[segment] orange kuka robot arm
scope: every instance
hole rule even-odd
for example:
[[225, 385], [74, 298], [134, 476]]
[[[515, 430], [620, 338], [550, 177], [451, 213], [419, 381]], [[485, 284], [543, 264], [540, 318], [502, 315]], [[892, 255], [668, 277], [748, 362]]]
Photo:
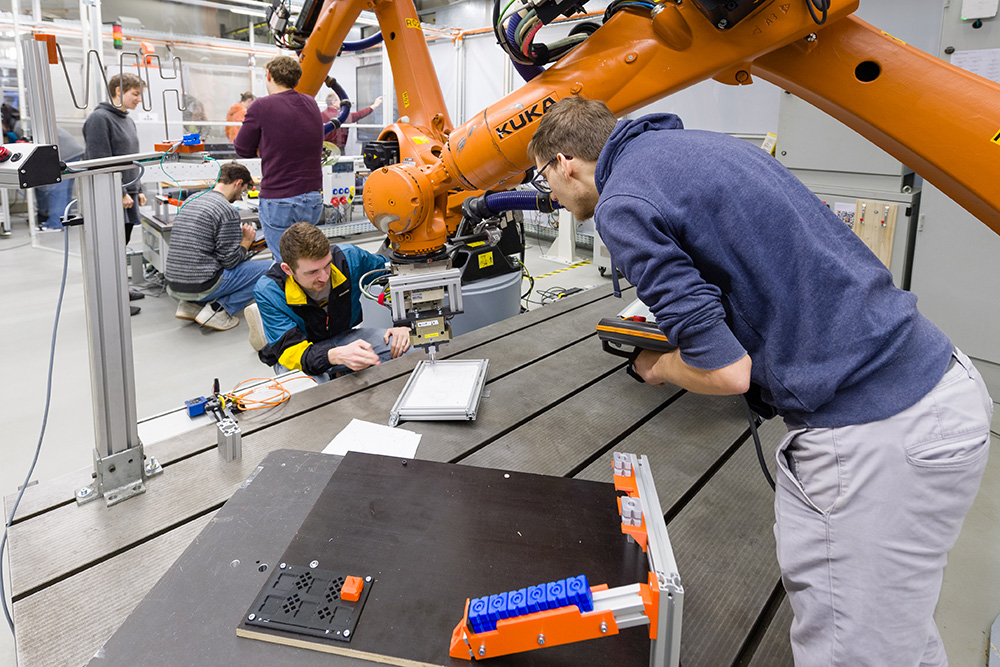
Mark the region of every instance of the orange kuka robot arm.
[[666, 0], [649, 14], [625, 8], [581, 44], [530, 82], [493, 104], [460, 127], [453, 130], [411, 0], [327, 0], [302, 56], [304, 74], [298, 90], [315, 95], [344, 37], [362, 9], [373, 6], [386, 40], [401, 118], [380, 136], [399, 141], [401, 163], [376, 170], [365, 183], [364, 206], [370, 221], [387, 234], [398, 256], [425, 257], [441, 249], [457, 225], [456, 215], [449, 215], [448, 194], [455, 191], [496, 188], [519, 182], [530, 163], [525, 149], [541, 117], [560, 99], [573, 94], [603, 101], [619, 116], [707, 78], [735, 85], [750, 84], [753, 74], [783, 87], [841, 120], [915, 170], [1000, 234], [1000, 190], [994, 183], [1000, 148], [1000, 86], [912, 48], [850, 15], [860, 4], [855, 0], [832, 0], [826, 24], [817, 26], [803, 1], [771, 0], [728, 30], [721, 30], [687, 0]]

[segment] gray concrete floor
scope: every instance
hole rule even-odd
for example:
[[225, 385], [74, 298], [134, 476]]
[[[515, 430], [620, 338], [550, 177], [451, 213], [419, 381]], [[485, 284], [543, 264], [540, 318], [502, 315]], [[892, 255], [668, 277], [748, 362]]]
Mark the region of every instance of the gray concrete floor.
[[[60, 233], [39, 238], [49, 250], [31, 247], [25, 220], [15, 220], [14, 237], [0, 238], [0, 279], [3, 317], [0, 332], [6, 370], [0, 389], [0, 494], [13, 493], [23, 481], [37, 444], [43, 411], [49, 346], [62, 262]], [[138, 413], [140, 420], [182, 407], [185, 399], [209, 393], [215, 376], [226, 389], [245, 379], [269, 374], [248, 344], [246, 323], [226, 332], [214, 332], [174, 318], [175, 302], [168, 297], [151, 295], [137, 303], [143, 311], [131, 319]], [[951, 555], [937, 616], [953, 666], [985, 665], [988, 630], [1000, 606], [1000, 456], [995, 455], [957, 546]], [[46, 435], [32, 480], [47, 480], [92, 464], [93, 424], [89, 367], [80, 257], [70, 256], [68, 280], [57, 342], [51, 407]], [[565, 270], [567, 265], [540, 258], [549, 250], [549, 242], [529, 239], [526, 266], [537, 278], [530, 308], [538, 308], [545, 290], [594, 287], [605, 283], [592, 263]], [[0, 632], [0, 667], [14, 667], [13, 640], [4, 627]], [[589, 259], [588, 251], [578, 251], [581, 260]], [[79, 248], [71, 234], [73, 252]]]

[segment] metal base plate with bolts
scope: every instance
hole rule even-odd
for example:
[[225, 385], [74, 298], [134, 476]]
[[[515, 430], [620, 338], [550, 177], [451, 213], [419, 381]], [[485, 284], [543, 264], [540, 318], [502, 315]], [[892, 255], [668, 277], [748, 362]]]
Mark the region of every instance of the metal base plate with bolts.
[[146, 488], [144, 483], [146, 479], [163, 472], [162, 467], [154, 457], [145, 458], [141, 443], [139, 446], [102, 458], [94, 450], [94, 474], [95, 482], [89, 486], [78, 489], [75, 493], [76, 502], [81, 505], [93, 501], [100, 497], [104, 497], [108, 507], [145, 492]]
[[348, 573], [318, 569], [319, 561], [312, 561], [308, 567], [290, 565], [283, 563], [276, 569], [244, 617], [237, 631], [240, 636], [267, 640], [275, 631], [348, 643], [354, 633], [360, 616], [373, 584], [373, 576], [360, 575], [364, 582], [359, 599], [355, 602], [341, 600], [340, 592]]

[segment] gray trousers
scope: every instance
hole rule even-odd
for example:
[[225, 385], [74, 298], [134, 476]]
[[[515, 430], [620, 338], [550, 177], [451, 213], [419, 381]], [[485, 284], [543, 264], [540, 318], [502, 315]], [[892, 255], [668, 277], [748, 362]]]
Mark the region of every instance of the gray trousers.
[[778, 474], [775, 501], [777, 555], [783, 581], [794, 613], [791, 640], [796, 667], [832, 666], [925, 667], [947, 665], [947, 659], [933, 616], [949, 551], [955, 543], [964, 519], [976, 495], [987, 460], [993, 404], [980, 375], [966, 355], [956, 350], [951, 364], [938, 385], [915, 405], [883, 421], [837, 428], [790, 430], [777, 449]]

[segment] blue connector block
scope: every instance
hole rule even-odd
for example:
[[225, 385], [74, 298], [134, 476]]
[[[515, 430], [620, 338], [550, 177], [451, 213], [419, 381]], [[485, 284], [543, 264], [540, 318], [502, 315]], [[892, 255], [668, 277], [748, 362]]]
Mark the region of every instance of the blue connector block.
[[546, 600], [545, 585], [528, 587], [527, 592], [527, 602], [528, 612], [532, 613], [545, 610], [549, 608]]
[[204, 396], [198, 398], [185, 401], [185, 404], [189, 418], [195, 417], [205, 413], [207, 400]]
[[469, 621], [472, 628], [473, 632], [478, 633], [493, 629], [496, 626], [491, 626], [488, 614], [488, 606], [489, 596], [475, 599], [470, 602], [469, 613]]
[[567, 597], [565, 580], [560, 580], [546, 584], [546, 600], [549, 608], [552, 609], [567, 606], [569, 603]]
[[489, 619], [494, 626], [498, 620], [505, 619], [509, 617], [507, 605], [508, 601], [508, 593], [504, 593], [490, 596], [488, 602], [489, 610], [488, 608]]
[[474, 633], [478, 633], [496, 630], [498, 620], [513, 618], [547, 610], [570, 606], [577, 606], [581, 613], [593, 611], [593, 599], [587, 578], [584, 574], [549, 583], [510, 591], [494, 595], [477, 598], [470, 601], [468, 616], [469, 626]]
[[201, 143], [200, 133], [191, 133], [189, 134], [184, 134], [182, 138], [182, 145], [196, 145]]
[[510, 617], [525, 615], [528, 613], [527, 588], [520, 589], [508, 592], [508, 612]]
[[570, 604], [574, 604], [578, 606], [581, 612], [588, 612], [593, 611], [593, 600], [592, 595], [586, 575], [580, 575], [576, 577], [571, 577], [566, 579], [567, 596]]

